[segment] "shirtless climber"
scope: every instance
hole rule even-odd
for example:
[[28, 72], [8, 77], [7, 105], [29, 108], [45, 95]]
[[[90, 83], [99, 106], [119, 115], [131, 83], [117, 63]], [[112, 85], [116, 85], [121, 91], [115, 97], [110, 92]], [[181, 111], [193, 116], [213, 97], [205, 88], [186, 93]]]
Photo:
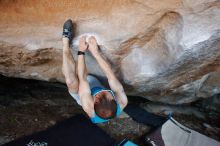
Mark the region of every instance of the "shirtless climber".
[[[120, 115], [121, 111], [124, 109], [127, 104], [127, 97], [124, 91], [123, 87], [116, 77], [109, 64], [103, 58], [99, 52], [96, 39], [93, 36], [89, 38], [89, 43], [86, 42], [86, 36], [81, 37], [79, 42], [78, 53], [78, 64], [77, 66], [71, 53], [70, 45], [72, 38], [72, 33], [73, 25], [71, 20], [67, 20], [64, 24], [63, 29], [63, 39], [62, 37], [63, 45], [63, 64], [62, 69], [69, 92], [72, 97], [76, 100], [78, 104], [82, 106], [83, 110], [87, 113], [93, 123], [99, 123], [106, 122], [110, 119]], [[87, 75], [87, 71], [85, 61], [86, 54], [85, 53], [88, 49], [97, 61], [99, 65], [104, 72], [108, 80], [109, 85], [112, 90], [105, 89], [103, 85], [98, 81], [98, 79], [91, 75]]]

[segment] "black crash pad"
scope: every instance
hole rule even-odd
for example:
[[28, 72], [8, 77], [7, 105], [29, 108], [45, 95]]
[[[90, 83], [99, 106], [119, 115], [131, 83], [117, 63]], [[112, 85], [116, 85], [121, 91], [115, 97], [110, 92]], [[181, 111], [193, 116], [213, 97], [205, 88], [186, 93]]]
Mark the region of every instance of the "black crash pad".
[[54, 126], [44, 131], [39, 132], [31, 135], [20, 138], [14, 141], [8, 143], [2, 146], [36, 146], [34, 145], [41, 146], [110, 146], [115, 145], [115, 140], [113, 139], [108, 135], [101, 129], [96, 125], [92, 123], [89, 119], [82, 115], [77, 115], [75, 116], [70, 118], [62, 122], [61, 122]]
[[165, 117], [159, 116], [152, 113], [147, 112], [146, 110], [136, 105], [128, 104], [124, 110], [132, 119], [139, 123], [142, 123], [148, 126], [155, 127], [159, 127], [164, 124], [167, 120], [167, 118]]

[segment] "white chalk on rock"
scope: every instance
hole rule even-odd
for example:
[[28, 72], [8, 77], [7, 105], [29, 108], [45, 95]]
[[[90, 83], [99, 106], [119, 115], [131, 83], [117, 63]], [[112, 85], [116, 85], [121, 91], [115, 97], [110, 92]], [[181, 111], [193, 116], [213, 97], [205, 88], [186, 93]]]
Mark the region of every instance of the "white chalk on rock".
[[88, 43], [90, 37], [93, 36], [96, 38], [97, 42], [99, 45], [103, 45], [104, 41], [103, 40], [98, 34], [92, 33], [84, 33], [80, 35], [75, 38], [72, 43], [73, 46], [78, 46], [79, 44], [80, 37], [85, 36], [86, 36], [86, 42]]

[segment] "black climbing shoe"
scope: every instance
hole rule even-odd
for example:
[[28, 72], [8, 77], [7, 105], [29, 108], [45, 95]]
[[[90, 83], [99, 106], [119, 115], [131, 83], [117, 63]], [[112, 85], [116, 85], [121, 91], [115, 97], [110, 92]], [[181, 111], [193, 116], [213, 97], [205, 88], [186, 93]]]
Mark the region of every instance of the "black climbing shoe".
[[63, 35], [62, 33], [63, 37], [65, 37], [69, 38], [70, 42], [71, 42], [73, 36], [72, 32], [73, 28], [73, 24], [71, 19], [69, 19], [66, 21], [65, 22], [63, 26]]

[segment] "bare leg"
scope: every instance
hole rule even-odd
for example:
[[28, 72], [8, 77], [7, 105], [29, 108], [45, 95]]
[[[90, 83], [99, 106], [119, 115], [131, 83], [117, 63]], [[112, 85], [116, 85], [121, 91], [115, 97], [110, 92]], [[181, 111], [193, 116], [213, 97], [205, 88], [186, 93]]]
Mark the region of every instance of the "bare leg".
[[69, 92], [76, 93], [78, 93], [79, 82], [78, 79], [76, 72], [76, 64], [72, 55], [71, 52], [69, 45], [69, 39], [65, 37], [63, 37], [63, 60], [62, 71], [65, 77], [65, 80], [68, 87]]

